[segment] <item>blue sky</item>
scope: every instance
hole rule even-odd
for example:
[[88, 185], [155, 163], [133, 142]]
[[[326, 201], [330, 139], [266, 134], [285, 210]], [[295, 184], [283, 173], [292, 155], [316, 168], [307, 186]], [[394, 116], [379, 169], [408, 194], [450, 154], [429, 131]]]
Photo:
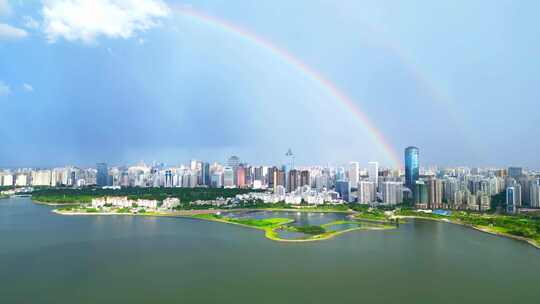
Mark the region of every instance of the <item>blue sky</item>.
[[125, 163], [157, 160], [176, 165], [191, 158], [222, 161], [231, 153], [253, 163], [283, 163], [285, 151], [291, 146], [299, 164], [339, 164], [354, 160], [365, 162], [378, 159], [384, 166], [392, 164], [360, 121], [316, 83], [267, 50], [246, 39], [178, 13], [178, 8], [190, 8], [232, 23], [260, 36], [290, 53], [325, 77], [351, 98], [381, 132], [400, 157], [406, 145], [420, 146], [422, 164], [489, 166], [521, 165], [540, 169], [539, 142], [540, 29], [536, 16], [540, 6], [537, 1], [246, 1], [71, 0], [17, 1], [0, 0], [0, 135], [0, 166], [47, 166], [69, 164], [90, 165], [96, 162]]

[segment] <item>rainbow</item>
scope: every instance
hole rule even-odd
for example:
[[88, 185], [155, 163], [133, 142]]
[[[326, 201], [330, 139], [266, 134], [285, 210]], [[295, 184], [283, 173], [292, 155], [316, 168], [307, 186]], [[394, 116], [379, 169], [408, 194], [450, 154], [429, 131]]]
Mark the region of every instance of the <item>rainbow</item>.
[[344, 93], [333, 83], [313, 68], [307, 65], [288, 51], [274, 44], [262, 37], [246, 29], [240, 27], [226, 20], [200, 12], [190, 7], [181, 7], [175, 10], [175, 11], [182, 16], [191, 18], [243, 39], [269, 52], [294, 68], [304, 75], [309, 79], [320, 86], [330, 97], [339, 102], [357, 118], [360, 123], [385, 154], [385, 157], [390, 161], [394, 168], [402, 168], [401, 162], [395, 151], [382, 134], [353, 100]]

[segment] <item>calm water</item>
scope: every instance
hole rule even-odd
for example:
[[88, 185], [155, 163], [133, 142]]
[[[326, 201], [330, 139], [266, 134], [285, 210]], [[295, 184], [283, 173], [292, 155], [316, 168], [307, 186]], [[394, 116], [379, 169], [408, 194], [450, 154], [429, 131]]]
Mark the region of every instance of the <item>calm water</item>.
[[320, 225], [340, 220], [345, 220], [350, 219], [350, 215], [346, 213], [328, 212], [330, 213], [312, 212], [302, 212], [280, 211], [251, 211], [247, 212], [231, 212], [222, 214], [227, 217], [246, 218], [262, 219], [271, 218], [289, 218], [295, 221], [289, 225], [301, 226], [316, 225]]
[[450, 224], [416, 220], [395, 230], [350, 232], [326, 241], [295, 244], [275, 242], [265, 239], [261, 231], [232, 225], [187, 219], [116, 216], [61, 216], [50, 213], [50, 207], [34, 205], [27, 199], [0, 200], [0, 303], [284, 303], [539, 303], [537, 289], [540, 283], [540, 251], [520, 242], [493, 236]]

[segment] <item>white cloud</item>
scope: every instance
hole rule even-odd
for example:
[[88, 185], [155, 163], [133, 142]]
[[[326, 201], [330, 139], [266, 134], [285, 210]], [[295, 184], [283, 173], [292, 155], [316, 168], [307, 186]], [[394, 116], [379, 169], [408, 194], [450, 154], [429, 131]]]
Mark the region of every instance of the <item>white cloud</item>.
[[24, 83], [23, 85], [23, 89], [28, 92], [33, 92], [34, 90], [34, 89], [30, 84]]
[[7, 16], [11, 14], [12, 10], [8, 0], [0, 0], [0, 16]]
[[6, 84], [1, 81], [0, 82], [0, 97], [9, 95], [11, 92], [10, 87]]
[[39, 23], [34, 19], [30, 16], [25, 16], [23, 17], [24, 21], [24, 24], [26, 28], [34, 30], [39, 28]]
[[0, 40], [5, 39], [17, 39], [24, 38], [29, 35], [28, 34], [25, 30], [14, 27], [7, 24], [1, 23], [0, 24]]
[[79, 40], [88, 43], [94, 42], [97, 37], [102, 36], [110, 38], [120, 38], [127, 39], [139, 32], [147, 30], [159, 24], [159, 19], [168, 16], [170, 11], [168, 6], [161, 0], [44, 0], [43, 15], [43, 28], [49, 41], [54, 42], [61, 37], [69, 41], [75, 41]]

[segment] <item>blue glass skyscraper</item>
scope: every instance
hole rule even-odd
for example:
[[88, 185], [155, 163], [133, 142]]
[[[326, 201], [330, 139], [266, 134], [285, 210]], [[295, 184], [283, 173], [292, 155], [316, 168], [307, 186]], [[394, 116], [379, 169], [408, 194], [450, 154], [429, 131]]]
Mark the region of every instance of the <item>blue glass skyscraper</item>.
[[419, 178], [419, 150], [417, 147], [412, 146], [405, 148], [405, 185], [410, 189], [414, 191], [416, 182]]
[[98, 163], [96, 166], [97, 171], [96, 178], [96, 182], [97, 186], [101, 187], [110, 185], [109, 184], [109, 180], [108, 167], [106, 163]]

